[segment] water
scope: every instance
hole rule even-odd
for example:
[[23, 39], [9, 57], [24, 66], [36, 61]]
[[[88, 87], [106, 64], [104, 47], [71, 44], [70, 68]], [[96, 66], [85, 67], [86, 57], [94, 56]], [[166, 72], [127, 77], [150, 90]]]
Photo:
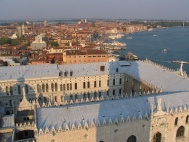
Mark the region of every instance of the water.
[[[126, 50], [121, 50], [120, 53], [122, 55], [126, 54], [129, 51], [136, 55], [142, 60], [147, 58], [159, 64], [161, 64], [170, 68], [175, 69], [179, 69], [180, 65], [175, 63], [171, 63], [171, 61], [180, 60], [189, 62], [189, 27], [182, 27], [178, 28], [174, 28], [158, 29], [152, 31], [148, 31], [137, 33], [131, 35], [127, 35], [118, 41], [122, 42], [126, 42], [127, 46]], [[189, 74], [189, 64], [185, 64], [183, 69], [187, 72], [188, 76]], [[130, 40], [126, 38], [130, 36], [134, 39]], [[168, 50], [166, 51], [168, 52], [163, 52], [164, 49]]]

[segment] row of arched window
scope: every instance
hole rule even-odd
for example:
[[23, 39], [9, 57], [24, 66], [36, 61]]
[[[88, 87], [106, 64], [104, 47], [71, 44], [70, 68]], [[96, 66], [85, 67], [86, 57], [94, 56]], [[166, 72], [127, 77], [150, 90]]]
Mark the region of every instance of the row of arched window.
[[[182, 126], [181, 126], [177, 129], [176, 138], [183, 137], [185, 132], [185, 128]], [[157, 132], [153, 137], [153, 141], [151, 142], [162, 142], [162, 134], [159, 132]], [[137, 140], [136, 136], [132, 135], [127, 139], [127, 141], [125, 142], [137, 142]], [[98, 141], [101, 142], [105, 142], [103, 141]]]
[[[178, 124], [178, 117], [176, 117], [175, 120], [174, 125], [177, 126]], [[189, 123], [189, 115], [187, 115], [185, 121], [185, 123]]]
[[[177, 130], [176, 134], [176, 138], [184, 137], [185, 130], [184, 126], [180, 126]], [[157, 132], [153, 137], [153, 142], [162, 142], [162, 134], [159, 132]]]

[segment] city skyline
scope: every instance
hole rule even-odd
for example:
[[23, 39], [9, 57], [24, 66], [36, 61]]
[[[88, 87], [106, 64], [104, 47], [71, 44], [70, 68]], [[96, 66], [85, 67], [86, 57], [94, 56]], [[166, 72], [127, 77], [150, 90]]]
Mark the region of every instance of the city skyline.
[[132, 0], [134, 1], [126, 0], [127, 1], [119, 0], [115, 1], [111, 0], [107, 1], [107, 0], [102, 1], [98, 0], [95, 1], [91, 0], [82, 0], [78, 1], [68, 0], [58, 0], [54, 1], [46, 0], [45, 2], [42, 0], [38, 1], [36, 0], [30, 1], [26, 0], [17, 0], [13, 1], [7, 0], [0, 0], [0, 20], [14, 20], [19, 19], [17, 20], [28, 19], [59, 19], [72, 18], [76, 19], [83, 18], [90, 18], [113, 19], [156, 19], [179, 20], [188, 20], [189, 18], [188, 11], [189, 13], [188, 4], [189, 6], [189, 1], [185, 0], [180, 1], [174, 0], [170, 1], [170, 0], [163, 1], [163, 0], [156, 1], [148, 0]]

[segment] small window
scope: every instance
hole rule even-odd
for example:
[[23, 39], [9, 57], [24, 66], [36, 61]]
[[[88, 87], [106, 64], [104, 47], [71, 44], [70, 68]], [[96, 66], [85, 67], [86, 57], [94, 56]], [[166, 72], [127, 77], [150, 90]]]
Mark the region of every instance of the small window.
[[113, 79], [113, 85], [115, 85], [115, 79]]
[[99, 81], [99, 87], [101, 87], [101, 81]]
[[90, 88], [90, 82], [88, 82], [88, 88]]
[[83, 88], [86, 88], [85, 82], [83, 82]]
[[94, 81], [94, 87], [96, 87], [96, 81]]
[[186, 123], [189, 123], [189, 115], [187, 115], [186, 118]]
[[109, 80], [107, 80], [107, 86], [109, 86]]
[[75, 90], [77, 90], [77, 83], [75, 83]]
[[74, 75], [73, 74], [73, 71], [70, 71], [70, 76]]
[[119, 83], [121, 86], [122, 82], [122, 78], [120, 78]]
[[178, 116], [175, 120], [174, 126], [175, 124], [175, 126], [178, 125]]
[[116, 70], [117, 73], [119, 71], [117, 67]]
[[115, 90], [113, 90], [113, 97], [115, 94]]
[[105, 66], [100, 66], [100, 71], [105, 71]]

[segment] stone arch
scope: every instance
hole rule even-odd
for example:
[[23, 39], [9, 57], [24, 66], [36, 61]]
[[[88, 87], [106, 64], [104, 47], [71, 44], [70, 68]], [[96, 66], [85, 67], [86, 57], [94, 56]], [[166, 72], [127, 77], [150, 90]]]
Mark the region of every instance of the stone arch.
[[127, 141], [125, 142], [137, 142], [136, 136], [132, 135], [127, 139]]
[[183, 137], [185, 132], [185, 130], [184, 126], [180, 126], [177, 130], [176, 137]]
[[162, 134], [159, 132], [157, 132], [153, 137], [153, 142], [161, 142], [162, 138]]

